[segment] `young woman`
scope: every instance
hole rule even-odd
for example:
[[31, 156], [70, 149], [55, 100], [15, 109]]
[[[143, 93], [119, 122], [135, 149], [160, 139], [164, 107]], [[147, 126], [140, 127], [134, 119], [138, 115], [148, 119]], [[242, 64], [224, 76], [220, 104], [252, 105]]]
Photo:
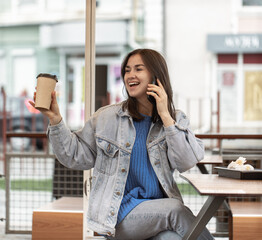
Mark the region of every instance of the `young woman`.
[[[52, 93], [51, 109], [42, 111], [49, 119], [48, 135], [54, 151], [59, 161], [68, 168], [80, 169], [84, 170], [93, 168], [92, 188], [88, 205], [87, 224], [90, 229], [110, 239], [182, 239], [195, 217], [192, 213], [183, 203], [181, 195], [172, 175], [174, 171], [184, 172], [194, 166], [204, 155], [204, 146], [200, 139], [196, 138], [189, 127], [189, 121], [183, 112], [175, 110], [172, 99], [172, 90], [166, 63], [162, 55], [152, 49], [138, 49], [129, 53], [122, 63], [121, 72], [128, 96], [127, 100], [119, 104], [112, 105], [101, 108], [89, 119], [81, 130], [73, 133], [67, 128], [61, 117], [56, 99], [55, 92]], [[214, 239], [205, 228], [198, 239]]]

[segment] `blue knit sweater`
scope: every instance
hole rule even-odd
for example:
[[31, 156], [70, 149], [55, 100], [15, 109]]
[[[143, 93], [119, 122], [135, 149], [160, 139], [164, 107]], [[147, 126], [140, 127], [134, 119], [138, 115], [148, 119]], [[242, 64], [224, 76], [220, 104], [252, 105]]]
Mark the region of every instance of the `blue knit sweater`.
[[163, 194], [160, 188], [159, 182], [150, 162], [147, 151], [146, 145], [146, 141], [150, 126], [151, 126], [151, 117], [145, 115], [145, 119], [142, 121], [134, 121], [134, 125], [136, 130], [136, 137], [134, 145], [132, 151], [130, 161], [130, 167], [125, 188], [124, 196], [122, 200], [118, 215], [117, 224], [121, 222], [130, 211], [134, 208], [140, 203], [147, 200], [163, 198]]

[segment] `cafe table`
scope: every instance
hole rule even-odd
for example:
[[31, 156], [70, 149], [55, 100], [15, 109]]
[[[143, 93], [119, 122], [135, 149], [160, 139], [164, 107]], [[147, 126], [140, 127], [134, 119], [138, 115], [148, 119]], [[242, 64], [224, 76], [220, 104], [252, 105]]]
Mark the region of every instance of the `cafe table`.
[[258, 196], [262, 196], [262, 180], [244, 180], [236, 179], [221, 177], [216, 174], [195, 174], [184, 173], [180, 174], [180, 178], [181, 177], [192, 185], [200, 195], [208, 196], [208, 197], [202, 208], [200, 210], [196, 218], [191, 227], [186, 234], [182, 240], [196, 240], [199, 235], [203, 230], [206, 225], [213, 216], [223, 202], [227, 197], [243, 197]]

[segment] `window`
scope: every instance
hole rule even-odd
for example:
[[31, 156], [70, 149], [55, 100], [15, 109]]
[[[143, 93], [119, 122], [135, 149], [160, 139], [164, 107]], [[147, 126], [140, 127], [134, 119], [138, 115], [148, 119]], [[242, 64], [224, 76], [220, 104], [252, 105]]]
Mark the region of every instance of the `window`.
[[218, 54], [217, 59], [219, 64], [237, 64], [238, 60], [238, 55], [236, 54]]
[[6, 88], [7, 81], [6, 68], [7, 68], [6, 63], [6, 59], [3, 55], [2, 57], [1, 54], [2, 56], [1, 51], [0, 49], [0, 71], [1, 75], [0, 82], [0, 88], [2, 87]]
[[253, 53], [251, 54], [244, 54], [243, 59], [244, 64], [262, 64], [262, 54], [257, 53]]
[[244, 119], [247, 121], [261, 121], [262, 119], [262, 71], [246, 71], [245, 74], [245, 102], [244, 115]]
[[16, 8], [19, 13], [27, 13], [39, 10], [40, 4], [39, 0], [18, 0], [13, 2], [13, 6]]
[[242, 5], [245, 6], [262, 6], [262, 1], [260, 0], [242, 0]]
[[3, 13], [9, 12], [11, 9], [11, 1], [0, 1], [0, 14]]

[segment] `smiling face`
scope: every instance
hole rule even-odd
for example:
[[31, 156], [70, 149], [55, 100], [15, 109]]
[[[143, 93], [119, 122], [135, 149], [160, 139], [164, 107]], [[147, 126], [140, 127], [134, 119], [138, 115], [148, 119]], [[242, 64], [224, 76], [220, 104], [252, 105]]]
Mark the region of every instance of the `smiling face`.
[[130, 57], [125, 68], [124, 80], [127, 92], [130, 94], [128, 95], [135, 98], [139, 101], [147, 101], [147, 96], [146, 92], [147, 90], [148, 84], [152, 82], [152, 78], [150, 73], [144, 64], [140, 55], [139, 54], [135, 54]]

